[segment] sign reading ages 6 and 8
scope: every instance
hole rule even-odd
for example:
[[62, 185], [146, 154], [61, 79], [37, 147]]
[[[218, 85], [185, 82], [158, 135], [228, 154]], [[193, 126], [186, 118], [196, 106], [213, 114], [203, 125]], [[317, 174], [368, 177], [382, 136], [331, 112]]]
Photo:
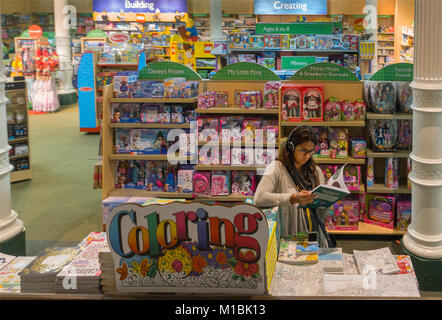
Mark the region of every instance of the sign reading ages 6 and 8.
[[256, 29], [256, 34], [318, 34], [333, 34], [333, 30], [338, 29], [342, 29], [342, 22], [305, 22], [303, 23], [258, 23], [255, 25]]
[[327, 0], [254, 0], [254, 14], [269, 15], [327, 15]]
[[268, 237], [268, 228], [265, 216], [257, 207], [247, 204], [241, 204], [233, 206], [212, 205], [195, 202], [174, 202], [164, 205], [155, 204], [144, 207], [133, 204], [127, 204], [113, 209], [106, 224], [108, 243], [113, 260], [117, 291], [144, 292], [197, 292], [263, 294], [266, 288], [265, 265]]

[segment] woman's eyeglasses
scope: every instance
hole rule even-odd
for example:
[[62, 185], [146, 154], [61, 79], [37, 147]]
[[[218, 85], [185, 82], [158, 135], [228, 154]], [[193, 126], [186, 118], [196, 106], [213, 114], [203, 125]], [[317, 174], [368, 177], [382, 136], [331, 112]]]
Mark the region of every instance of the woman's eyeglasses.
[[300, 149], [296, 149], [304, 156], [308, 155], [311, 156], [315, 153], [316, 150], [315, 149], [307, 150], [309, 149], [299, 148]]

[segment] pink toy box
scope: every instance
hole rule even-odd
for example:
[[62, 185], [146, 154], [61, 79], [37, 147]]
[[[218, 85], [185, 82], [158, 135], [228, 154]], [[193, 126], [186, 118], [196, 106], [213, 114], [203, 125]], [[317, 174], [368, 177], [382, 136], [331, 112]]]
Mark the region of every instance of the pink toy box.
[[359, 212], [359, 200], [344, 200], [336, 202], [333, 206], [332, 215], [329, 215], [326, 219], [326, 225], [327, 229], [332, 230], [358, 230]]
[[364, 217], [364, 222], [367, 223], [372, 224], [386, 228], [390, 229], [394, 229], [394, 220], [395, 198], [390, 196], [376, 195], [368, 194], [366, 197], [367, 207], [368, 209], [367, 213]]

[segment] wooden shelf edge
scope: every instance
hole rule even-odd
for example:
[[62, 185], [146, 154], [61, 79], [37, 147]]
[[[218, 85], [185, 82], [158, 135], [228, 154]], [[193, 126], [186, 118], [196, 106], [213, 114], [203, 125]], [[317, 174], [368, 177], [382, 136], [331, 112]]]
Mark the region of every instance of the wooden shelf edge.
[[190, 124], [189, 123], [181, 124], [172, 124], [152, 123], [110, 123], [109, 126], [111, 128], [166, 128], [164, 129], [171, 128], [178, 128], [176, 129], [182, 128], [186, 128], [184, 129], [190, 128]]
[[343, 127], [365, 127], [366, 124], [365, 121], [360, 120], [362, 121], [331, 121], [309, 122], [298, 122], [282, 121], [281, 124], [282, 127], [290, 127], [299, 126], [305, 124], [312, 126], [322, 126]]
[[398, 230], [385, 228], [378, 226], [362, 222], [359, 222], [359, 230], [329, 230], [327, 229], [328, 232], [332, 234], [343, 235], [403, 235], [407, 232]]
[[313, 158], [314, 162], [317, 164], [347, 164], [345, 163], [352, 164], [361, 164], [361, 165], [365, 164], [365, 162], [366, 158], [357, 159], [350, 157], [342, 159], [335, 158], [337, 159], [325, 158]]
[[413, 114], [404, 113], [388, 114], [380, 114], [376, 113], [368, 112], [366, 116], [367, 119], [372, 120], [412, 120], [413, 118]]
[[172, 99], [160, 98], [111, 98], [110, 97], [109, 102], [114, 103], [112, 102], [129, 103], [196, 103], [198, 100], [197, 96], [196, 98], [191, 98], [187, 99], [181, 98]]
[[10, 182], [12, 183], [21, 181], [26, 180], [28, 180], [32, 178], [32, 170], [30, 169], [25, 169], [27, 170], [16, 171], [12, 171], [10, 175]]
[[370, 149], [367, 149], [367, 157], [370, 158], [408, 158], [411, 152], [411, 150], [402, 150], [394, 152], [375, 152]]
[[[129, 154], [112, 154], [107, 157], [111, 160], [154, 160], [163, 161], [161, 160], [167, 161], [168, 159], [168, 155], [166, 154], [133, 154], [135, 155]], [[186, 161], [189, 161], [193, 158], [189, 157], [178, 157], [173, 160], [182, 161], [182, 160]]]
[[132, 189], [114, 189], [116, 190], [110, 192], [108, 196], [117, 197], [132, 197], [130, 196], [137, 197], [153, 197], [168, 198], [172, 198], [181, 199], [179, 198], [187, 199], [191, 199], [194, 197], [192, 193], [165, 192], [159, 192], [142, 190]]
[[411, 194], [412, 190], [407, 188], [407, 186], [403, 184], [400, 184], [399, 188], [393, 189], [388, 188], [384, 186], [385, 185], [379, 183], [375, 183], [375, 185], [371, 187], [366, 187], [366, 192], [372, 194], [374, 193], [379, 194]]
[[194, 112], [201, 114], [271, 114], [278, 115], [280, 110], [276, 109], [251, 109], [229, 108], [217, 108], [201, 109], [197, 108]]

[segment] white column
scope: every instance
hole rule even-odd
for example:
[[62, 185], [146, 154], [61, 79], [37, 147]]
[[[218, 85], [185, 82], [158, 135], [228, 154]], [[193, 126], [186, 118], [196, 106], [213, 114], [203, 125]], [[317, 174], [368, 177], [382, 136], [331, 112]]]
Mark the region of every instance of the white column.
[[222, 31], [222, 0], [210, 0], [210, 40], [213, 41], [219, 40], [223, 40], [224, 38]]
[[71, 52], [71, 45], [68, 20], [64, 11], [68, 5], [67, 0], [54, 0], [54, 13], [55, 27], [56, 49], [59, 56], [60, 63], [60, 67], [58, 72], [59, 84], [58, 94], [70, 94], [76, 92], [72, 85], [73, 70]]
[[442, 44], [440, 40], [442, 36], [442, 1], [436, 0], [415, 0], [415, 33], [414, 80], [411, 85], [413, 89], [413, 148], [410, 156], [412, 160], [412, 171], [409, 176], [412, 183], [412, 221], [403, 240], [404, 247], [409, 251], [417, 256], [428, 259], [442, 259], [442, 253], [442, 53]]
[[366, 0], [366, 7], [364, 8], [363, 13], [368, 15], [365, 17], [366, 29], [366, 33], [371, 34], [370, 41], [374, 41], [375, 51], [374, 57], [371, 63], [371, 73], [374, 74], [378, 69], [378, 55], [377, 46], [378, 30], [377, 32], [378, 24], [378, 0]]
[[[6, 112], [6, 104], [8, 100], [5, 96], [4, 86], [6, 79], [3, 74], [3, 54], [0, 52], [0, 243], [10, 239], [17, 235], [24, 230], [23, 222], [17, 218], [17, 213], [11, 209], [10, 173], [13, 168], [9, 161], [9, 151], [11, 148], [8, 144]], [[2, 34], [1, 27], [0, 25], [0, 34]]]

